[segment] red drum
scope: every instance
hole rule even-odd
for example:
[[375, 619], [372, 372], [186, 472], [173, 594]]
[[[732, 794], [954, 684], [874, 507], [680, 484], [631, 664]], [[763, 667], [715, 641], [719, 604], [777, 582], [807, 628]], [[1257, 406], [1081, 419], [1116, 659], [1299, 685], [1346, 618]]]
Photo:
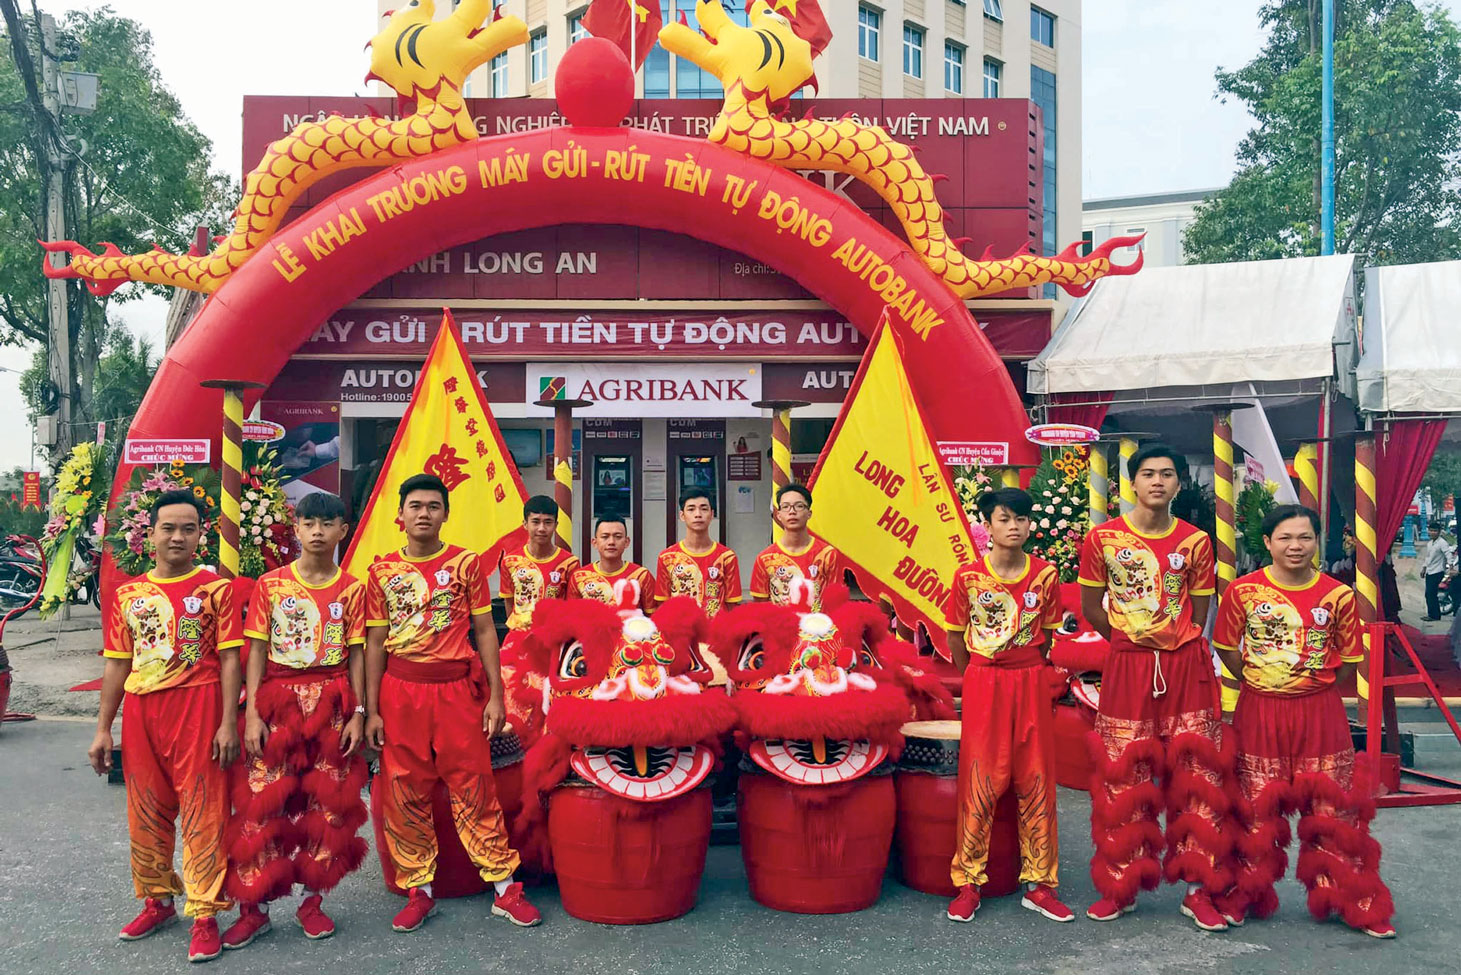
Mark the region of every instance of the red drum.
[[794, 785], [775, 776], [743, 770], [739, 778], [738, 811], [742, 854], [752, 897], [764, 906], [783, 911], [811, 914], [843, 913], [865, 909], [878, 900], [892, 842], [896, 803], [891, 775], [872, 774], [850, 782], [821, 786]]
[[[909, 722], [901, 728], [907, 742], [894, 777], [897, 799], [897, 842], [901, 879], [906, 886], [925, 893], [951, 897], [955, 894], [950, 873], [958, 832], [958, 755], [961, 727], [958, 721]], [[998, 803], [991, 832], [987, 882], [981, 889], [982, 897], [1001, 897], [1019, 890], [1018, 803], [1013, 789], [1006, 791]]]
[[1089, 790], [1095, 770], [1089, 750], [1088, 736], [1094, 729], [1096, 712], [1081, 703], [1059, 703], [1054, 709], [1055, 766], [1057, 783], [1062, 786], [1083, 791]]
[[701, 787], [663, 801], [636, 802], [580, 782], [556, 788], [549, 796], [548, 835], [559, 892], [565, 911], [576, 919], [607, 924], [645, 924], [674, 919], [687, 913], [695, 907], [709, 844], [712, 815], [711, 790]]
[[[433, 791], [433, 822], [438, 846], [437, 867], [432, 886], [434, 898], [455, 898], [483, 893], [489, 886], [470, 859], [461, 843], [453, 822], [448, 792], [439, 780]], [[521, 767], [523, 751], [516, 734], [507, 733], [491, 739], [495, 791], [507, 823], [511, 823], [521, 809], [522, 800]], [[396, 884], [396, 871], [385, 846], [380, 806], [384, 788], [384, 782], [377, 777], [371, 784], [371, 809], [377, 850], [386, 887], [393, 893], [404, 896], [407, 892]]]

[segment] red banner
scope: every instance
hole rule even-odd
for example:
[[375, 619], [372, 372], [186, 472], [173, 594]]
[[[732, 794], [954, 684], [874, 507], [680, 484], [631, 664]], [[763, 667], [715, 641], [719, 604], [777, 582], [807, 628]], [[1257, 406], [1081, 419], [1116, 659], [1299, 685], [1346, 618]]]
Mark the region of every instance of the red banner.
[[38, 508], [42, 507], [40, 473], [36, 471], [23, 471], [22, 498], [22, 507], [33, 507]]

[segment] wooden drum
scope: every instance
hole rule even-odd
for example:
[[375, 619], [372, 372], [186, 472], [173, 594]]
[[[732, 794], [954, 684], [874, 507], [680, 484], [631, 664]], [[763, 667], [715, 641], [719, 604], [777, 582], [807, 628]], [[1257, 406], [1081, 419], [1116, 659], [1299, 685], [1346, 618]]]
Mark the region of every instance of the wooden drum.
[[[921, 892], [951, 897], [955, 894], [950, 869], [958, 834], [958, 762], [961, 726], [957, 720], [910, 722], [901, 728], [907, 742], [893, 779], [897, 797], [896, 839], [902, 883]], [[1014, 789], [1009, 789], [999, 800], [991, 833], [987, 883], [980, 889], [982, 897], [1003, 896], [1019, 890], [1020, 863], [1017, 824], [1018, 807]]]

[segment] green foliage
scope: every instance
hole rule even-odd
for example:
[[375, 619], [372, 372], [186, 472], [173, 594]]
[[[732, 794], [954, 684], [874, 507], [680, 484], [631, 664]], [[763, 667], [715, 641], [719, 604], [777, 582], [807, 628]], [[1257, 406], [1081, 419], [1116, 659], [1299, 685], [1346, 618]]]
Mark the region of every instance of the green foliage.
[[[102, 354], [96, 364], [91, 411], [94, 421], [108, 421], [108, 439], [116, 439], [125, 433], [157, 369], [158, 359], [150, 342], [135, 336], [120, 324], [109, 324], [106, 328]], [[22, 375], [19, 384], [32, 419], [44, 413], [44, 400], [48, 374], [45, 350], [37, 350], [30, 365]]]
[[39, 539], [47, 519], [46, 510], [42, 507], [22, 507], [19, 498], [20, 494], [17, 490], [15, 500], [7, 492], [0, 500], [0, 539], [15, 533]]
[[1253, 567], [1262, 566], [1269, 561], [1268, 552], [1262, 541], [1262, 520], [1277, 504], [1273, 494], [1266, 485], [1255, 482], [1248, 482], [1237, 496], [1235, 518], [1240, 551], [1239, 556], [1240, 564], [1249, 564]]
[[[1461, 256], [1461, 32], [1443, 9], [1399, 0], [1341, 0], [1335, 38], [1336, 251], [1358, 254], [1365, 263], [1383, 264], [1433, 261]], [[1319, 180], [1321, 120], [1321, 58], [1317, 3], [1307, 0], [1272, 0], [1259, 11], [1269, 39], [1256, 58], [1237, 70], [1217, 72], [1218, 97], [1242, 102], [1259, 123], [1238, 146], [1236, 174], [1229, 185], [1200, 207], [1183, 240], [1188, 261], [1205, 263], [1316, 255], [1320, 246]]]
[[1438, 514], [1441, 509], [1441, 504], [1447, 495], [1461, 495], [1461, 445], [1443, 443], [1438, 448], [1431, 461], [1422, 481], [1422, 487], [1430, 489], [1433, 503]]

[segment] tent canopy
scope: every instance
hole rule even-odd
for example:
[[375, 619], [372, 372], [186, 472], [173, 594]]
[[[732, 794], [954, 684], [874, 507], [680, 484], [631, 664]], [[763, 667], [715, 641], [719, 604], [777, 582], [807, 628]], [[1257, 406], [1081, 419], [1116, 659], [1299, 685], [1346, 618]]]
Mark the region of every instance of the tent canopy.
[[1046, 349], [1029, 364], [1027, 387], [1031, 394], [1112, 391], [1224, 383], [1287, 381], [1331, 377], [1335, 370], [1335, 344], [1352, 341], [1354, 330], [1353, 257], [1346, 255], [1146, 269], [1133, 276], [1104, 278], [1072, 309]]
[[1363, 353], [1356, 369], [1360, 408], [1371, 412], [1461, 413], [1461, 337], [1456, 326], [1461, 314], [1461, 261], [1366, 268], [1366, 281]]

